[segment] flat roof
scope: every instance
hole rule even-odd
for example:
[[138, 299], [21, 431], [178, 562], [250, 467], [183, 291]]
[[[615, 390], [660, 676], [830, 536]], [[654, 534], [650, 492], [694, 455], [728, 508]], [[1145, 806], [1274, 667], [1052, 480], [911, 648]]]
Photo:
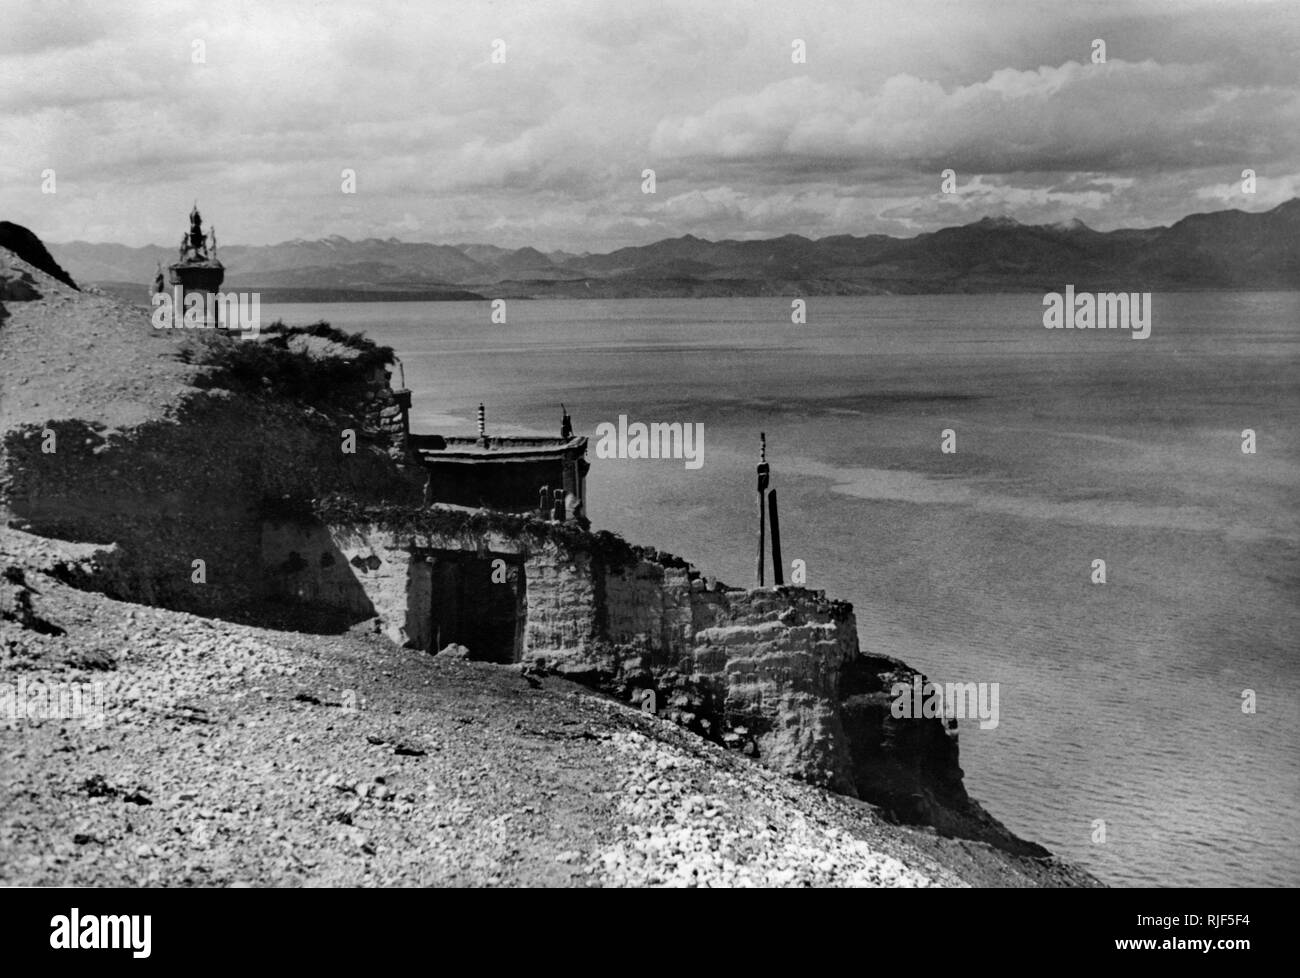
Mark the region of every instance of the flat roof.
[[553, 459], [585, 454], [587, 443], [585, 435], [568, 439], [540, 437], [489, 437], [485, 446], [478, 438], [412, 434], [409, 443], [419, 456], [428, 461], [466, 462], [471, 461], [492, 461], [511, 462]]

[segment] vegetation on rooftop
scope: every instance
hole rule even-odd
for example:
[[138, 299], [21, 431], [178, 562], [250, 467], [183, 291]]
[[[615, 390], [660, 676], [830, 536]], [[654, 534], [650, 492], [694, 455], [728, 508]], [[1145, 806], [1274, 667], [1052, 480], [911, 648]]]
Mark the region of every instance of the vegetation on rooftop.
[[[188, 337], [179, 354], [181, 361], [205, 368], [195, 379], [196, 386], [289, 398], [324, 407], [338, 400], [349, 398], [370, 382], [375, 370], [394, 362], [393, 348], [380, 345], [362, 335], [343, 332], [322, 321], [306, 326], [286, 326], [281, 320], [263, 328], [258, 339], [237, 339], [207, 331]], [[290, 341], [299, 336], [322, 338], [348, 350], [350, 355], [339, 355], [326, 350], [292, 349]]]
[[652, 559], [668, 566], [689, 567], [688, 563], [681, 558], [632, 545], [616, 534], [603, 530], [593, 532], [572, 523], [557, 523], [529, 514], [518, 514], [483, 509], [467, 510], [393, 504], [367, 504], [341, 492], [315, 499], [289, 498], [264, 501], [262, 515], [267, 518], [306, 523], [312, 522], [370, 524], [398, 533], [477, 536], [493, 533], [540, 545], [549, 542], [573, 552], [582, 552], [597, 556], [613, 569], [619, 569], [641, 559]]
[[322, 338], [356, 351], [369, 367], [394, 363], [394, 351], [391, 347], [379, 345], [362, 333], [350, 333], [334, 327], [324, 320], [305, 326], [286, 326], [282, 320], [277, 320], [262, 330], [263, 335], [283, 336], [285, 340], [300, 335]]
[[[650, 548], [634, 545], [609, 530], [591, 531], [572, 523], [557, 523], [532, 515], [481, 509], [471, 510], [388, 503], [364, 503], [345, 493], [333, 493], [314, 499], [295, 496], [263, 500], [261, 518], [305, 524], [374, 526], [398, 534], [456, 537], [480, 537], [493, 533], [527, 544], [543, 545], [550, 543], [570, 553], [585, 553], [615, 574], [642, 560], [688, 572], [692, 578], [700, 575], [685, 558]], [[825, 597], [825, 593], [796, 585], [785, 585], [776, 589], [785, 595], [801, 595], [817, 612], [827, 614], [834, 620], [845, 620], [853, 614], [852, 603]], [[721, 590], [729, 591], [737, 589], [718, 583]]]

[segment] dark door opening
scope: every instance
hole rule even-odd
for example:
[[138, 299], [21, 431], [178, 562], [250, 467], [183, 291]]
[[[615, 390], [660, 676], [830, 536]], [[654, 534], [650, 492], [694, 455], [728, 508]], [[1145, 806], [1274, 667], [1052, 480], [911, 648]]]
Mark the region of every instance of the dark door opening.
[[466, 647], [472, 660], [511, 664], [521, 659], [526, 594], [523, 563], [517, 556], [487, 556], [449, 551], [413, 555], [408, 593], [408, 634], [410, 644], [436, 653], [451, 643]]

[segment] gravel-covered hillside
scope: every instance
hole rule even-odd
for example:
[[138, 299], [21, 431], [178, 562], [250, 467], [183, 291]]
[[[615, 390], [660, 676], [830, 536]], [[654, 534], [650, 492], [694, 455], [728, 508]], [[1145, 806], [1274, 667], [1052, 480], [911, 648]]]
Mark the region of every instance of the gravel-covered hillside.
[[378, 636], [263, 629], [120, 602], [62, 584], [94, 550], [0, 529], [0, 681], [103, 683], [103, 727], [75, 719], [0, 724], [0, 884], [85, 885], [790, 885], [845, 886], [1080, 885], [1092, 880], [1058, 861], [1022, 859], [985, 845], [889, 824], [869, 805], [795, 782], [650, 716], [556, 677], [399, 650]]

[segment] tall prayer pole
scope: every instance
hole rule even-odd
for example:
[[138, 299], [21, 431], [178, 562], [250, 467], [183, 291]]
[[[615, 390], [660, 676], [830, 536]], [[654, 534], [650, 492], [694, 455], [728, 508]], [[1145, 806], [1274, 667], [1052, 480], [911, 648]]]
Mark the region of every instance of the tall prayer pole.
[[765, 495], [769, 482], [769, 474], [770, 468], [766, 460], [766, 446], [765, 433], [760, 432], [760, 462], [757, 466], [757, 483], [759, 526], [759, 531], [756, 570], [757, 587], [764, 587], [764, 570], [766, 515], [766, 502]]
[[779, 586], [784, 585], [783, 563], [781, 551], [777, 496], [777, 491], [773, 487], [768, 494], [768, 502], [770, 514], [774, 585]]

